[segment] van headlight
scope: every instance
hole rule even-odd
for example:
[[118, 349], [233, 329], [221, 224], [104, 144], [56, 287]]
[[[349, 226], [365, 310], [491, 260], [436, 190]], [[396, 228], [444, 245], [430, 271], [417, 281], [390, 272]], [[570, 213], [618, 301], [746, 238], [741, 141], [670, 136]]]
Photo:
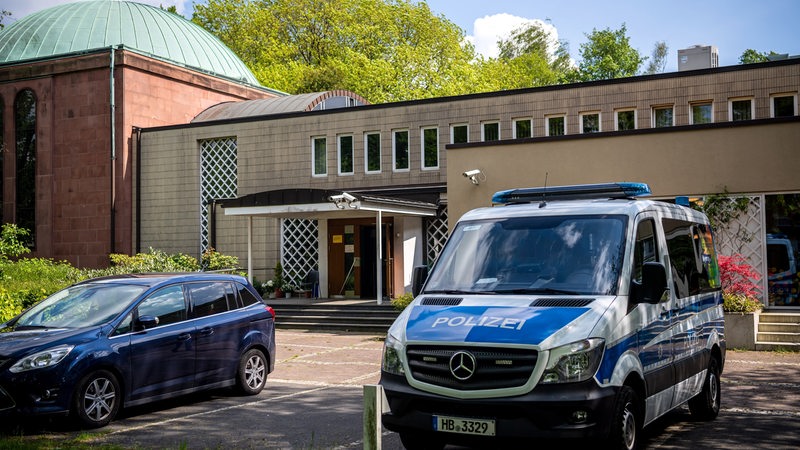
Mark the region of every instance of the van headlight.
[[55, 366], [65, 358], [74, 347], [71, 345], [59, 346], [33, 354], [22, 359], [9, 368], [9, 372], [16, 373], [37, 369]]
[[593, 376], [601, 361], [604, 349], [604, 339], [594, 338], [574, 342], [551, 350], [547, 366], [541, 378], [541, 384], [548, 384], [576, 382], [585, 381]]
[[388, 334], [385, 340], [383, 351], [382, 364], [382, 370], [390, 374], [404, 376], [405, 373], [400, 355], [403, 353], [403, 347], [399, 340], [395, 338], [390, 334]]

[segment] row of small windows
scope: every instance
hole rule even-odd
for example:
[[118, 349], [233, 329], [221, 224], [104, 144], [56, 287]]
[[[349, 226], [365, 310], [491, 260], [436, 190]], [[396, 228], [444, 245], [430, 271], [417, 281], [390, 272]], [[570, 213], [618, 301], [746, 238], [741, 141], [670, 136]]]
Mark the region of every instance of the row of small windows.
[[[420, 170], [435, 170], [439, 168], [439, 129], [435, 126], [420, 128]], [[381, 132], [367, 132], [363, 134], [364, 174], [381, 174], [382, 163]], [[356, 172], [354, 134], [336, 136], [337, 175], [352, 175]], [[392, 130], [392, 171], [397, 172], [410, 171], [409, 129]], [[312, 137], [312, 176], [325, 176], [329, 174], [328, 161], [328, 138], [324, 136]], [[774, 95], [770, 97], [770, 117], [787, 117], [797, 115], [797, 93]], [[751, 120], [755, 118], [754, 97], [731, 98], [728, 103], [728, 121]], [[714, 118], [714, 101], [689, 102], [689, 125], [712, 123]], [[658, 128], [675, 126], [675, 104], [653, 106], [651, 112], [651, 127]], [[637, 128], [638, 116], [635, 107], [614, 110], [614, 131], [633, 130]], [[580, 134], [606, 131], [601, 128], [601, 111], [591, 111], [578, 114], [578, 130]], [[544, 136], [561, 136], [567, 134], [567, 114], [544, 116]], [[533, 117], [513, 119], [512, 139], [533, 138]], [[501, 140], [500, 121], [485, 121], [480, 123], [481, 141], [485, 142]], [[450, 144], [469, 143], [469, 123], [459, 123], [450, 125]]]
[[[15, 183], [15, 209], [14, 214], [15, 222], [19, 227], [28, 229], [30, 233], [25, 244], [35, 249], [35, 233], [36, 185], [35, 181], [36, 171], [36, 96], [32, 90], [27, 89], [19, 92], [16, 97], [14, 104], [14, 121], [16, 166]], [[6, 141], [3, 131], [5, 127], [4, 109], [4, 100], [0, 96], [0, 148], [7, 148]], [[0, 224], [13, 219], [4, 217], [4, 204], [6, 200], [2, 182], [0, 182]], [[0, 151], [0, 180], [4, 179], [4, 160], [6, 152]]]

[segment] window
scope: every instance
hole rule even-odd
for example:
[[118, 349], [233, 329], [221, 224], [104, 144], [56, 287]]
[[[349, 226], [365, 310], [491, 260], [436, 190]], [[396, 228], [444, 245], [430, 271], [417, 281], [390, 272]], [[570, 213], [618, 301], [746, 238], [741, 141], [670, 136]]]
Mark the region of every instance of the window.
[[661, 219], [667, 241], [667, 246], [670, 257], [670, 268], [672, 275], [674, 292], [679, 299], [705, 292], [719, 289], [718, 267], [712, 267], [712, 262], [716, 261], [711, 232], [707, 226], [700, 224], [674, 219]]
[[182, 286], [177, 285], [164, 288], [157, 291], [138, 305], [138, 317], [149, 316], [157, 318], [158, 322], [157, 326], [162, 326], [182, 321], [187, 318], [187, 311]]
[[696, 124], [713, 123], [713, 113], [712, 102], [708, 101], [706, 102], [699, 102], [691, 104], [691, 124]]
[[650, 218], [639, 223], [637, 230], [636, 240], [634, 248], [634, 264], [631, 277], [634, 282], [642, 284], [642, 275], [644, 263], [651, 262], [655, 262], [659, 261], [657, 249], [657, 241], [654, 221]]
[[229, 289], [225, 289], [229, 283], [219, 282], [205, 282], [201, 283], [192, 283], [187, 285], [187, 290], [192, 303], [192, 317], [196, 318], [208, 316], [228, 311], [228, 299]]
[[438, 142], [438, 128], [434, 127], [429, 128], [423, 128], [421, 135], [422, 161], [422, 169], [436, 169], [439, 165]]
[[533, 136], [532, 131], [532, 119], [528, 118], [523, 119], [518, 119], [514, 120], [513, 137], [516, 139], [529, 138]]
[[456, 124], [451, 126], [451, 143], [465, 143], [469, 142], [469, 128], [467, 124]]
[[408, 130], [397, 130], [393, 132], [393, 149], [394, 171], [406, 171], [410, 169], [409, 160], [409, 134]]
[[365, 173], [381, 173], [381, 133], [373, 132], [371, 133], [365, 133], [364, 143], [365, 147]]
[[754, 107], [752, 98], [746, 98], [742, 99], [731, 99], [729, 102], [729, 120], [733, 121], [752, 120], [754, 115], [753, 108]]
[[15, 116], [16, 156], [16, 223], [19, 227], [28, 229], [30, 233], [25, 243], [30, 249], [35, 249], [36, 235], [36, 165], [37, 161], [36, 142], [36, 104], [37, 100], [33, 91], [25, 89], [17, 95], [14, 106]]
[[632, 130], [636, 129], [636, 110], [632, 109], [625, 110], [621, 110], [615, 111], [616, 120], [615, 123], [616, 130], [621, 131], [628, 130]]
[[566, 115], [559, 115], [557, 116], [552, 116], [546, 117], [546, 136], [560, 136], [565, 135], [566, 129]]
[[327, 175], [327, 162], [326, 137], [312, 137], [312, 147], [313, 169], [312, 176], [322, 176]]
[[486, 122], [482, 124], [482, 141], [495, 141], [500, 139], [499, 122]]
[[238, 288], [240, 302], [244, 307], [261, 302], [261, 300], [255, 296], [242, 284], [236, 283], [236, 287]]
[[674, 107], [671, 105], [667, 106], [659, 106], [653, 107], [653, 127], [656, 128], [669, 127], [674, 126]]
[[352, 175], [354, 171], [353, 166], [353, 135], [338, 136], [338, 171], [339, 175]]
[[797, 107], [797, 98], [796, 94], [780, 94], [771, 96], [771, 117], [775, 118], [780, 117], [788, 117], [796, 115]]
[[600, 112], [589, 112], [580, 114], [580, 127], [581, 133], [591, 133], [600, 132]]

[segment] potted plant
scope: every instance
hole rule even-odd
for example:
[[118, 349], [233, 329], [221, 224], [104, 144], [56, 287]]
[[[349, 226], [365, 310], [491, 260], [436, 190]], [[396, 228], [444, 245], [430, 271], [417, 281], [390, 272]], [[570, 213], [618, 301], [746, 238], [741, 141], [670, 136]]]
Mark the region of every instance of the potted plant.
[[760, 278], [759, 274], [738, 253], [730, 256], [719, 255], [718, 259], [723, 297], [723, 309], [725, 317], [725, 334], [728, 348], [737, 348], [754, 350], [758, 325], [758, 318], [763, 305], [757, 298], [758, 290], [756, 283]]
[[274, 274], [272, 281], [274, 285], [275, 293], [275, 298], [283, 298], [285, 283], [282, 264], [279, 262], [275, 265]]

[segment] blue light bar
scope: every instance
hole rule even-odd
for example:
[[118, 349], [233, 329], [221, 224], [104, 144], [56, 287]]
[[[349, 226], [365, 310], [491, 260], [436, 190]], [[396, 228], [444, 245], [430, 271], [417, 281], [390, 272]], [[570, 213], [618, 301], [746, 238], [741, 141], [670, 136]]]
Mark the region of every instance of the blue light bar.
[[525, 202], [557, 200], [596, 199], [620, 199], [647, 196], [651, 194], [649, 186], [644, 183], [619, 182], [621, 183], [611, 183], [576, 185], [543, 187], [513, 189], [495, 192], [491, 201], [496, 204], [503, 204]]

